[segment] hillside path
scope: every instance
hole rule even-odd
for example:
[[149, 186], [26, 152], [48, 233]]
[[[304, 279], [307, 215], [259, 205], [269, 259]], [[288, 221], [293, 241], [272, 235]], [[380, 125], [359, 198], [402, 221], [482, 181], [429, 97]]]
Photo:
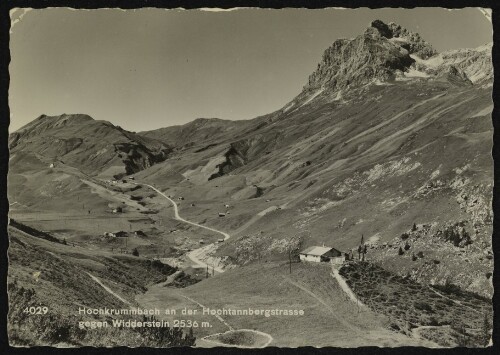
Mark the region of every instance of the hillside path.
[[288, 277], [284, 276], [282, 277], [289, 283], [305, 292], [315, 299], [329, 310], [332, 315], [336, 320], [337, 321], [342, 324], [347, 328], [354, 332], [359, 333], [360, 329], [348, 322], [343, 318], [338, 316], [333, 308], [317, 295], [310, 290], [296, 282], [295, 282]]
[[429, 291], [430, 290], [441, 297], [450, 301], [454, 302], [454, 303], [463, 307], [465, 307], [475, 312], [480, 314], [481, 312], [467, 305], [465, 305], [461, 302], [448, 297], [437, 291], [433, 288], [432, 287], [428, 287]]
[[332, 266], [332, 274], [331, 272], [332, 277], [334, 277], [341, 288], [353, 302], [354, 302], [360, 307], [365, 307], [365, 305], [360, 301], [359, 300], [354, 293], [347, 284], [343, 277], [340, 275], [338, 269]]
[[131, 306], [130, 302], [129, 302], [121, 297], [108, 287], [101, 282], [98, 278], [91, 274], [87, 272], [88, 275], [105, 290], [119, 300], [129, 306]]

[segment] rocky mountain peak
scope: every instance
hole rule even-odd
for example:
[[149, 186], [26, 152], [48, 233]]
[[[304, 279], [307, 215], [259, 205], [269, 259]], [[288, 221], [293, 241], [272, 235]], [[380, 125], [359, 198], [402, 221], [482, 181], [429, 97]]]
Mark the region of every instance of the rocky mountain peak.
[[311, 74], [305, 90], [315, 90], [320, 88], [337, 90], [364, 84], [376, 79], [387, 81], [393, 80], [396, 70], [405, 71], [415, 60], [411, 58], [409, 54], [430, 55], [435, 53], [431, 46], [421, 39], [419, 35], [411, 32], [394, 23], [386, 24], [379, 20], [375, 20], [362, 34], [353, 39], [338, 39], [324, 53], [322, 59], [315, 72]]
[[420, 58], [425, 59], [437, 54], [436, 50], [417, 33], [412, 32], [401, 26], [395, 23], [391, 22], [388, 25], [380, 20], [374, 20], [365, 32], [368, 33], [376, 31], [383, 37], [398, 43], [402, 48], [406, 49], [409, 53], [418, 55]]
[[383, 36], [389, 39], [393, 37], [394, 33], [390, 27], [390, 26], [379, 20], [378, 19], [371, 22], [370, 27], [366, 30], [369, 31], [375, 29]]
[[308, 81], [303, 90], [286, 108], [307, 104], [313, 100], [317, 101], [322, 98], [328, 100], [337, 100], [349, 92], [371, 83], [378, 83], [398, 81], [427, 80], [447, 81], [454, 85], [469, 85], [487, 82], [493, 78], [493, 72], [491, 58], [491, 45], [485, 45], [475, 49], [460, 49], [439, 53], [417, 33], [411, 31], [394, 22], [386, 23], [380, 20], [373, 20], [363, 33], [352, 39], [337, 39], [324, 52], [322, 58], [315, 71], [309, 76]]

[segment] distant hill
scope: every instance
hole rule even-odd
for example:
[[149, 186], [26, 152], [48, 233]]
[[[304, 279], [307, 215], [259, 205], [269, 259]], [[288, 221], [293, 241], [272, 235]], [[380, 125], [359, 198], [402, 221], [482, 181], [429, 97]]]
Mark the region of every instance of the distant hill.
[[215, 142], [227, 139], [228, 135], [239, 133], [239, 129], [248, 126], [249, 121], [237, 121], [223, 120], [215, 118], [199, 118], [184, 125], [172, 126], [149, 131], [139, 132], [143, 136], [153, 138], [161, 141], [176, 147], [188, 147], [200, 143], [206, 143]]
[[[65, 114], [58, 116], [47, 116], [43, 115], [9, 135], [9, 145], [11, 156], [15, 156], [18, 151], [26, 154], [30, 152], [37, 156], [41, 156], [56, 163], [60, 162], [77, 168], [87, 174], [118, 178], [141, 170], [166, 159], [171, 150], [169, 146], [159, 141], [127, 131], [106, 121], [94, 121], [90, 116], [81, 114]], [[17, 164], [11, 167], [16, 170]]]

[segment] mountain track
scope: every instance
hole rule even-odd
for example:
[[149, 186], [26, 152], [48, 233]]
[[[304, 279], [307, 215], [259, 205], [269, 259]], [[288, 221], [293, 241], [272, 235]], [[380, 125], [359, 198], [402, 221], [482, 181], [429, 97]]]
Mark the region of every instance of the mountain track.
[[[222, 231], [193, 222], [187, 220], [183, 218], [179, 215], [179, 211], [176, 202], [155, 187], [151, 185], [144, 183], [138, 183], [136, 182], [133, 184], [146, 186], [153, 190], [163, 197], [170, 201], [174, 208], [174, 217], [175, 219], [193, 226], [205, 229], [222, 235], [225, 241], [231, 237], [229, 234]], [[199, 256], [204, 253], [205, 250], [213, 244], [213, 243], [197, 249], [187, 253], [188, 258], [196, 264], [198, 268], [209, 268], [210, 266], [206, 263], [199, 259]], [[214, 271], [221, 273], [225, 271], [221, 268], [217, 267], [212, 267]]]

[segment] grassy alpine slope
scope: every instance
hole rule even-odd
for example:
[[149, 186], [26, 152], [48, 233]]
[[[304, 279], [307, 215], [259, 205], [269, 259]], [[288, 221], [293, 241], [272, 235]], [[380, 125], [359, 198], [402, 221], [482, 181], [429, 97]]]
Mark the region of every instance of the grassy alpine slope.
[[[291, 307], [304, 309], [308, 317], [286, 319], [273, 317], [199, 316], [212, 326], [195, 330], [197, 346], [214, 346], [202, 337], [222, 333], [215, 338], [259, 342], [247, 333], [224, 333], [229, 330], [255, 329], [272, 337], [271, 345], [287, 346], [314, 345], [360, 346], [367, 345], [483, 346], [491, 314], [492, 278], [491, 236], [492, 232], [492, 79], [491, 46], [438, 53], [418, 35], [396, 25], [374, 20], [357, 38], [336, 40], [326, 51], [301, 92], [280, 110], [251, 120], [235, 122], [215, 119], [198, 119], [185, 125], [135, 133], [85, 115], [42, 116], [10, 136], [9, 186], [10, 218], [66, 241], [66, 245], [30, 237], [11, 229], [11, 241], [9, 278], [15, 302], [45, 302], [54, 306], [57, 314], [69, 315], [76, 304], [135, 302], [144, 307]], [[356, 264], [343, 271], [351, 288], [369, 306], [358, 313], [358, 308], [339, 287], [326, 265], [294, 264], [290, 275], [287, 268], [288, 253], [323, 244], [345, 251], [358, 247], [361, 236], [368, 245], [367, 264]], [[217, 243], [221, 235], [175, 219], [172, 203], [150, 189], [132, 183], [150, 183], [175, 202], [183, 219], [230, 234], [231, 238]], [[227, 268], [224, 273], [198, 282], [205, 274], [187, 255], [202, 246], [206, 247], [196, 256], [203, 263]], [[89, 332], [80, 336], [76, 332], [68, 338], [73, 344], [99, 343]], [[37, 341], [17, 328], [17, 343]], [[56, 344], [58, 339], [41, 334], [38, 340]], [[154, 256], [175, 268], [151, 263]], [[462, 314], [468, 315], [465, 323], [457, 324]], [[140, 257], [129, 255], [136, 248]], [[145, 340], [139, 336], [133, 345]], [[374, 302], [368, 295], [377, 294]]]
[[[83, 316], [78, 314], [79, 307], [121, 309], [136, 305], [133, 300], [135, 294], [146, 291], [148, 284], [163, 281], [176, 270], [167, 265], [136, 257], [111, 255], [105, 252], [101, 253], [90, 252], [86, 249], [65, 245], [26, 235], [14, 229], [10, 229], [9, 268], [8, 288], [9, 296], [9, 341], [15, 346], [45, 345], [58, 346], [147, 346], [166, 347], [170, 346], [193, 345], [194, 339], [179, 328], [99, 328], [95, 329], [79, 327], [79, 321], [108, 321], [111, 325], [111, 319], [105, 316]], [[29, 307], [48, 307], [48, 314], [31, 314], [26, 311]], [[140, 316], [118, 316], [126, 320], [130, 319], [143, 320]], [[96, 279], [109, 288], [113, 293], [108, 291], [98, 283]]]

